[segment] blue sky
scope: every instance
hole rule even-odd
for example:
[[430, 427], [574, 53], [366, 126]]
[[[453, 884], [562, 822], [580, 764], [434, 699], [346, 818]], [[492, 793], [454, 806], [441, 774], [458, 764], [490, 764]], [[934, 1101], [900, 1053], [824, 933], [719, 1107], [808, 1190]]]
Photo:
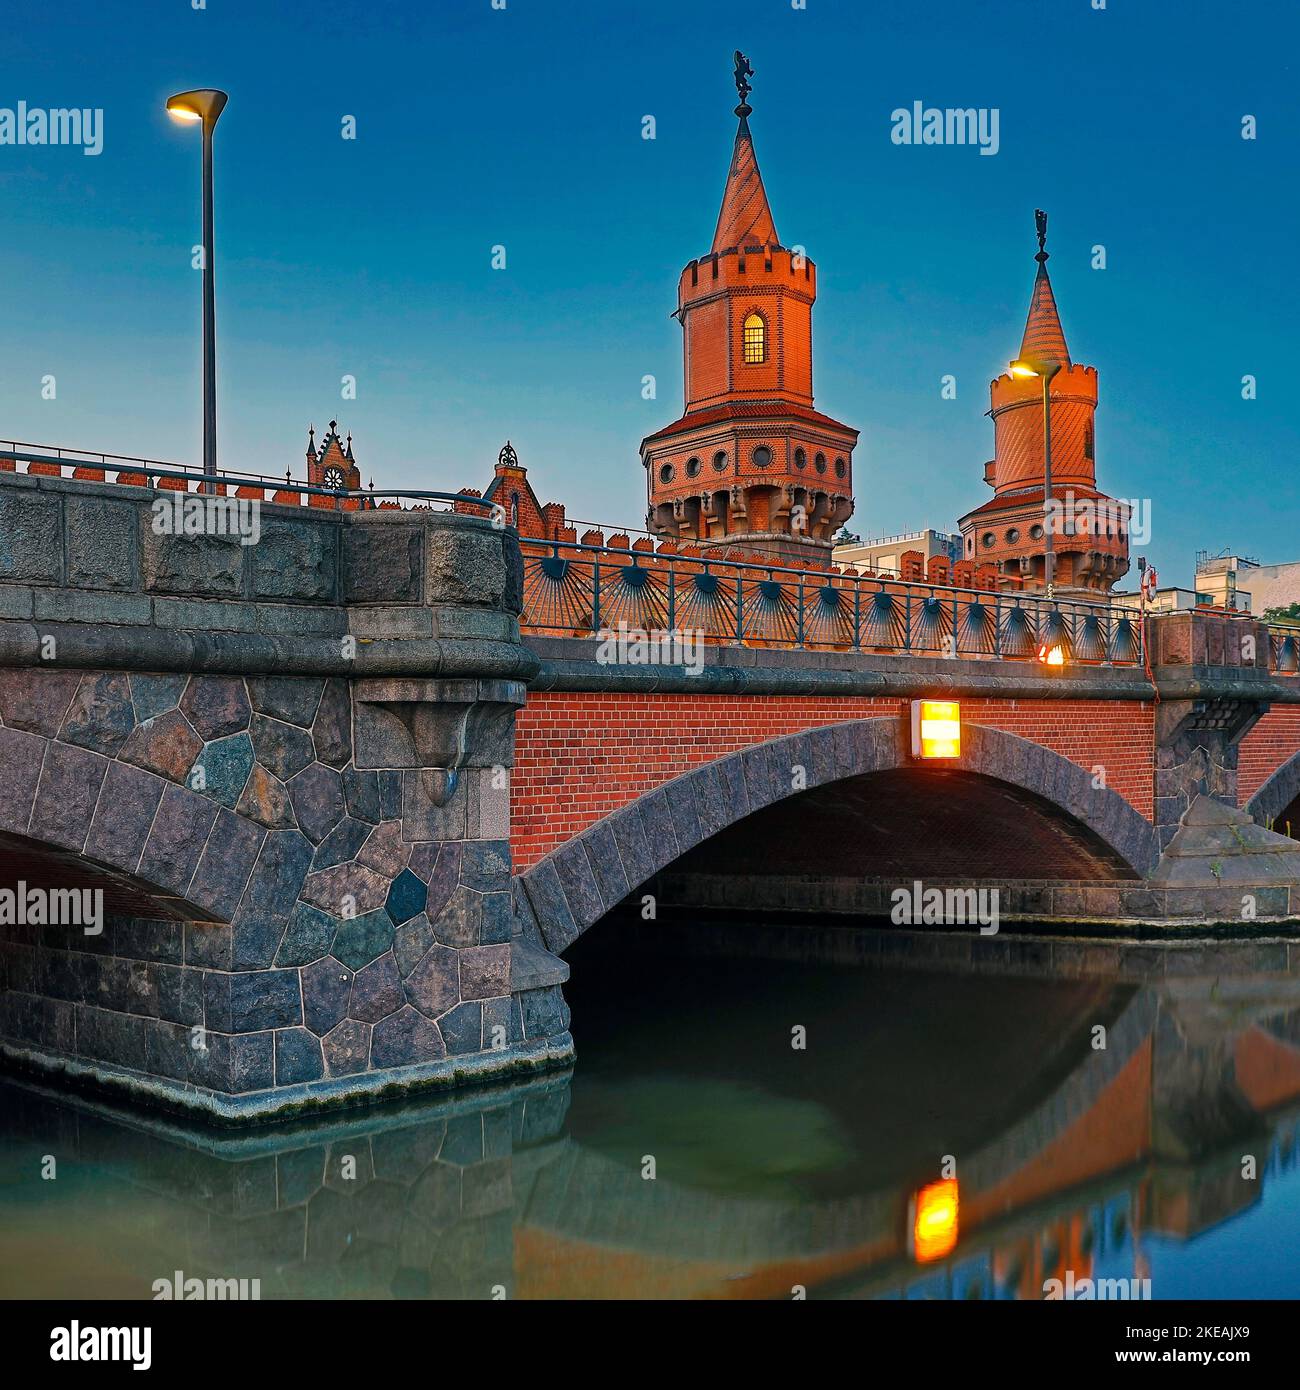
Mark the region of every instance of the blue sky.
[[[580, 519], [638, 526], [645, 510], [639, 439], [681, 412], [680, 330], [670, 318], [680, 266], [709, 248], [734, 132], [731, 50], [742, 47], [755, 67], [752, 130], [781, 239], [805, 245], [819, 268], [815, 363], [818, 406], [860, 429], [853, 529], [872, 534], [943, 524], [988, 498], [981, 469], [992, 448], [987, 385], [1018, 348], [1034, 270], [1033, 208], [1049, 209], [1053, 281], [1073, 357], [1099, 368], [1098, 478], [1114, 496], [1152, 498], [1152, 555], [1166, 581], [1188, 582], [1194, 550], [1229, 545], [1267, 561], [1300, 558], [1295, 338], [1300, 19], [1290, 0], [1106, 0], [897, 3], [681, 0], [421, 0], [210, 1], [198, 12], [185, 0], [8, 0], [0, 105], [102, 107], [104, 153], [0, 145], [0, 436], [184, 461], [200, 457], [199, 278], [189, 259], [199, 235], [198, 135], [163, 115], [167, 94], [194, 85], [221, 85], [232, 97], [217, 134], [217, 266], [222, 463], [275, 472], [300, 468], [307, 424], [338, 416], [375, 486], [484, 486], [501, 443], [510, 436], [540, 493]], [[913, 103], [999, 108], [1001, 150], [891, 144], [890, 112]], [[1245, 374], [1258, 376], [1258, 400], [1240, 399]], [[344, 374], [357, 377], [357, 400], [339, 398]], [[957, 400], [940, 399], [943, 375], [957, 377]], [[1258, 139], [1240, 138], [1245, 114], [1258, 118]], [[642, 400], [643, 375], [657, 377], [658, 399]], [[57, 400], [41, 400], [44, 375], [57, 377]], [[357, 140], [340, 138], [343, 116], [356, 116]], [[1107, 269], [1090, 268], [1093, 245], [1106, 246]], [[493, 245], [506, 246], [507, 269], [491, 269]], [[656, 117], [657, 139], [641, 139], [643, 115]]]

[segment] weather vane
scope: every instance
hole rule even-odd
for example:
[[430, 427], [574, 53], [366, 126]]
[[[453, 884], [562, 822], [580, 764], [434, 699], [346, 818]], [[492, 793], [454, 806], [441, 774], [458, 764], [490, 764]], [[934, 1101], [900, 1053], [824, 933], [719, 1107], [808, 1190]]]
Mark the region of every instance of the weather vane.
[[1039, 245], [1039, 251], [1035, 258], [1041, 263], [1046, 261], [1049, 257], [1045, 250], [1045, 244], [1047, 229], [1047, 214], [1044, 210], [1036, 209], [1035, 214], [1037, 238]]
[[736, 114], [743, 117], [749, 115], [752, 109], [747, 102], [747, 98], [752, 88], [747, 79], [754, 75], [750, 62], [744, 54], [737, 50], [734, 54], [735, 71], [734, 75], [736, 87], [740, 97], [740, 103], [736, 109]]

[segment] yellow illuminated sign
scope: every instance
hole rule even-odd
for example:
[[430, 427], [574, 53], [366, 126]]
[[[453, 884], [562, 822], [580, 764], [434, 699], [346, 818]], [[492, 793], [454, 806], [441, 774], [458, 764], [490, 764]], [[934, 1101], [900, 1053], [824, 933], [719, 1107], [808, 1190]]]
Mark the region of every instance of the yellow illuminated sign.
[[913, 1202], [912, 1243], [913, 1254], [919, 1264], [943, 1258], [952, 1251], [957, 1243], [959, 1199], [957, 1179], [949, 1178], [929, 1184], [917, 1193]]
[[957, 701], [912, 700], [912, 756], [923, 759], [958, 758], [961, 753], [960, 705]]

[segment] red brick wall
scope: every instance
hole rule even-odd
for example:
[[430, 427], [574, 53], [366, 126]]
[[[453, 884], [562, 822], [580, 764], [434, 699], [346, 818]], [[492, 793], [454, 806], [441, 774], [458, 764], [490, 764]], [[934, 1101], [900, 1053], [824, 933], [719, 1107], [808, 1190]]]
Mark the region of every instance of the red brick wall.
[[[518, 718], [516, 760], [512, 786], [512, 845], [515, 871], [525, 870], [559, 845], [609, 813], [691, 768], [768, 739], [850, 719], [900, 714], [905, 700], [867, 697], [556, 693], [532, 693]], [[1126, 701], [1000, 701], [963, 699], [963, 719], [997, 727], [1048, 747], [1087, 768], [1104, 764], [1108, 784], [1150, 820], [1153, 810], [1153, 707]]]
[[1262, 717], [1240, 744], [1238, 767], [1238, 803], [1243, 806], [1273, 773], [1300, 750], [1300, 705], [1275, 706]]

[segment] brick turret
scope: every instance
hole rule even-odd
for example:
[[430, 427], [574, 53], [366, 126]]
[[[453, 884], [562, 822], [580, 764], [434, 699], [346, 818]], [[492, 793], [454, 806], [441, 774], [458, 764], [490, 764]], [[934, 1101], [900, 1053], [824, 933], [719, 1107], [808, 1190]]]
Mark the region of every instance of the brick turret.
[[663, 537], [696, 543], [703, 549], [727, 547], [765, 554], [784, 564], [829, 566], [832, 536], [853, 512], [851, 462], [859, 432], [813, 409], [811, 317], [816, 294], [816, 267], [800, 251], [780, 245], [747, 122], [751, 111], [738, 67], [739, 124], [711, 252], [687, 264], [679, 279], [677, 317], [684, 331], [684, 415], [642, 441], [641, 458], [647, 471], [648, 529]]
[[1052, 523], [1056, 588], [1060, 593], [1100, 597], [1128, 570], [1128, 507], [1097, 490], [1094, 417], [1098, 399], [1097, 369], [1071, 361], [1046, 263], [1044, 214], [1031, 303], [1018, 360], [1059, 363], [1050, 391], [1053, 509], [1045, 508], [1045, 483], [1042, 378], [1003, 374], [991, 382], [991, 411], [995, 433], [995, 457], [985, 465], [985, 480], [994, 490], [994, 498], [960, 519], [967, 560], [995, 564], [1004, 583], [1032, 590], [1044, 586], [1044, 526]]

